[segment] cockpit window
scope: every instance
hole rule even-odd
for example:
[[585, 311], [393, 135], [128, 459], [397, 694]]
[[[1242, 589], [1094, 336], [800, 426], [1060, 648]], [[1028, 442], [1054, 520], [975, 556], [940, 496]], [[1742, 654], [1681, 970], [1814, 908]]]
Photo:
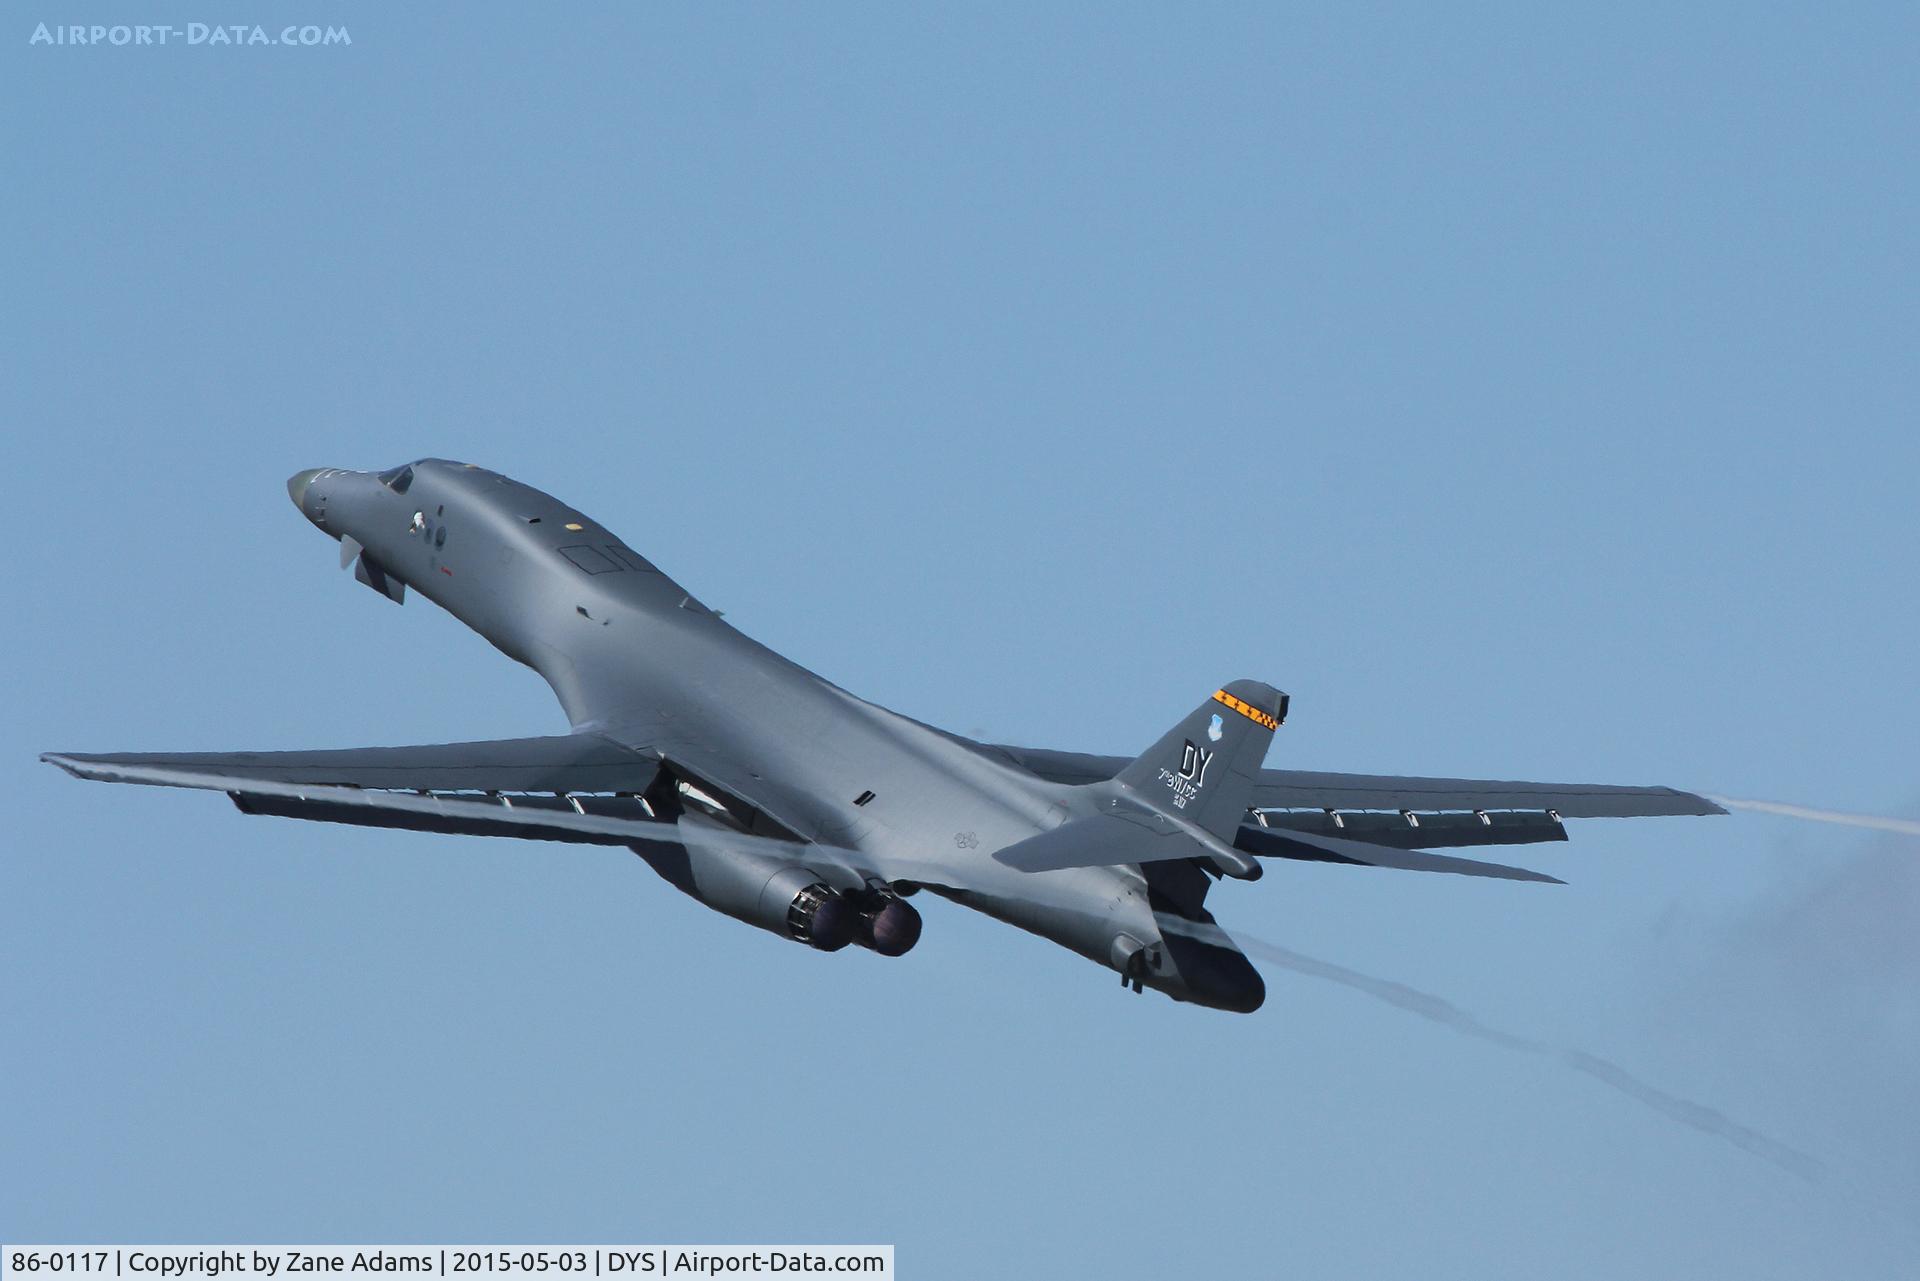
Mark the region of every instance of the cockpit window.
[[633, 569], [645, 572], [658, 572], [655, 566], [635, 552], [621, 544], [606, 544], [606, 551], [616, 560]]
[[591, 575], [622, 571], [622, 566], [590, 546], [575, 545], [559, 548], [559, 552], [571, 562]]
[[405, 494], [409, 489], [414, 477], [413, 466], [408, 464], [379, 473], [378, 479], [396, 493]]

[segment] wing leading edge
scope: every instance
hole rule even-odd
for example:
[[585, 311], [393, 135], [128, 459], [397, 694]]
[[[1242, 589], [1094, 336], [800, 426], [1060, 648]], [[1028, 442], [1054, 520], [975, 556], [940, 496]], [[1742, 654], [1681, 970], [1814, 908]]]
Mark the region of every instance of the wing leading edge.
[[84, 779], [235, 790], [226, 784], [201, 779], [422, 791], [606, 793], [643, 792], [659, 770], [658, 758], [592, 733], [429, 745], [296, 751], [188, 752], [92, 754], [46, 753], [40, 758]]

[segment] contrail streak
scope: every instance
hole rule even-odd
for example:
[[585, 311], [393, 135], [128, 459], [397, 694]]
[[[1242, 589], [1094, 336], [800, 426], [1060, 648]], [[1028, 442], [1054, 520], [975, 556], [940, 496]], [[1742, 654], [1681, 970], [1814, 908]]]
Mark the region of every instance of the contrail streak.
[[1779, 815], [1830, 823], [1920, 836], [1920, 821], [1827, 810], [1769, 801], [1729, 798], [1713, 796], [1707, 798], [1724, 807]]
[[1239, 943], [1251, 955], [1300, 973], [1346, 986], [1480, 1040], [1519, 1052], [1543, 1056], [1589, 1075], [1667, 1117], [1702, 1132], [1719, 1137], [1807, 1181], [1816, 1181], [1822, 1165], [1814, 1158], [1736, 1122], [1715, 1109], [1662, 1091], [1645, 1083], [1617, 1065], [1586, 1052], [1508, 1033], [1487, 1025], [1442, 998], [1396, 982], [1380, 979], [1261, 940], [1238, 934]]

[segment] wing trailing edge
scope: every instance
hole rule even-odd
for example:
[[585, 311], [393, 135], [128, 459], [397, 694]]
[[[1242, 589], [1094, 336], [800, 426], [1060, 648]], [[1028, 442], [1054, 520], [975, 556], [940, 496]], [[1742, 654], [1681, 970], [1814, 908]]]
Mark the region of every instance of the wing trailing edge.
[[[1028, 873], [1094, 866], [1144, 865], [1175, 860], [1215, 860], [1217, 855], [1189, 834], [1172, 826], [1152, 825], [1119, 814], [1101, 814], [1072, 821], [993, 853], [994, 860]], [[1563, 885], [1559, 878], [1524, 868], [1312, 834], [1243, 826], [1236, 835], [1234, 849], [1255, 856], [1381, 867]]]
[[1566, 883], [1557, 877], [1524, 868], [1452, 856], [1303, 832], [1244, 825], [1236, 836], [1235, 848], [1262, 857], [1368, 866], [1556, 884]]

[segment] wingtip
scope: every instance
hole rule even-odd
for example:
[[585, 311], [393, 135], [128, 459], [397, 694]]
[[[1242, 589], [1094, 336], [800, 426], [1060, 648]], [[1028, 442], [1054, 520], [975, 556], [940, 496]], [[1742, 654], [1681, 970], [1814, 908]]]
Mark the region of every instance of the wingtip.
[[1692, 793], [1676, 790], [1680, 796], [1698, 803], [1700, 808], [1694, 812], [1701, 816], [1729, 815], [1730, 811], [1723, 803], [1722, 798], [1713, 795]]
[[52, 765], [75, 777], [84, 777], [80, 758], [73, 754], [57, 752], [44, 752], [39, 755], [40, 762]]

